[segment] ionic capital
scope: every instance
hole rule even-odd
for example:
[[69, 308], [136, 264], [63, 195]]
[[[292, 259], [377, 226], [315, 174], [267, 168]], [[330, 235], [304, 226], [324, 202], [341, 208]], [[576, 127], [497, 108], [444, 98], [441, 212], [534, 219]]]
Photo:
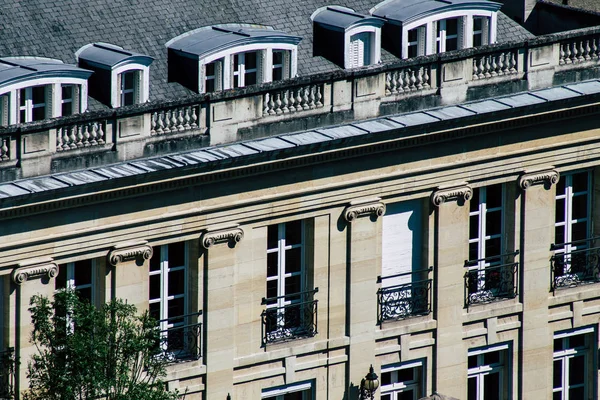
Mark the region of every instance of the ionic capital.
[[471, 199], [473, 194], [472, 188], [468, 184], [464, 183], [456, 186], [444, 188], [439, 188], [433, 193], [431, 198], [433, 205], [438, 207], [447, 202], [452, 201], [467, 201]]
[[381, 202], [381, 198], [372, 198], [372, 199], [353, 201], [347, 206], [343, 213], [344, 219], [348, 222], [353, 222], [359, 217], [368, 215], [372, 215], [376, 218], [383, 216], [385, 214], [386, 208], [385, 204]]
[[134, 260], [143, 262], [144, 260], [148, 260], [153, 256], [153, 248], [147, 244], [147, 241], [143, 240], [144, 241], [131, 242], [115, 245], [108, 255], [108, 260], [111, 266], [116, 266], [121, 263]]
[[15, 284], [20, 285], [29, 280], [46, 276], [51, 279], [57, 276], [59, 271], [58, 266], [54, 263], [52, 258], [42, 258], [44, 259], [31, 260], [18, 264], [18, 267], [13, 270], [12, 275], [12, 279]]
[[201, 244], [206, 250], [216, 244], [223, 243], [230, 243], [234, 245], [240, 242], [244, 236], [244, 231], [236, 225], [235, 226], [213, 230], [210, 230], [204, 233], [201, 238]]
[[538, 184], [542, 184], [550, 186], [557, 184], [560, 178], [559, 172], [551, 168], [547, 169], [533, 172], [526, 172], [522, 175], [520, 177], [518, 182], [521, 189], [526, 190], [532, 186]]

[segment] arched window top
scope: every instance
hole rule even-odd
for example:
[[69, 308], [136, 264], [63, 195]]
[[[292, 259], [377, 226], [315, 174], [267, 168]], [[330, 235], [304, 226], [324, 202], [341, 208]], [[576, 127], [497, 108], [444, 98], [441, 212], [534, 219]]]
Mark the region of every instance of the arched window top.
[[199, 28], [195, 30], [187, 32], [174, 38], [165, 44], [168, 49], [186, 57], [201, 60], [209, 57], [217, 53], [230, 50], [234, 53], [236, 48], [251, 45], [263, 45], [267, 47], [271, 45], [285, 44], [297, 46], [302, 38], [280, 31], [274, 30], [272, 27], [260, 25], [240, 24], [223, 24]]
[[371, 14], [378, 17], [383, 18], [392, 23], [404, 25], [440, 14], [453, 11], [475, 11], [479, 10], [489, 12], [497, 12], [503, 4], [485, 0], [385, 0], [370, 10]]
[[317, 9], [311, 16], [312, 22], [319, 24], [328, 29], [338, 31], [345, 31], [362, 26], [374, 26], [379, 28], [383, 25], [384, 20], [373, 16], [360, 14], [349, 8], [338, 6], [328, 6]]
[[60, 79], [64, 81], [71, 79], [76, 80], [80, 79], [87, 80], [93, 72], [73, 65], [65, 64], [59, 60], [47, 58], [33, 57], [4, 57], [0, 59], [0, 87], [3, 87], [17, 84], [24, 87], [41, 79]]

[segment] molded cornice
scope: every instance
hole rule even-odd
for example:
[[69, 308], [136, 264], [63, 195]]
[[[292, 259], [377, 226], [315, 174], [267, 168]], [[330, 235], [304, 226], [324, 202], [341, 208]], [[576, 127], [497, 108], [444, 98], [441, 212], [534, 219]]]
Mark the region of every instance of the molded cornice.
[[243, 230], [236, 225], [231, 227], [219, 229], [212, 231], [208, 231], [203, 234], [201, 238], [201, 243], [204, 248], [207, 249], [211, 247], [215, 244], [224, 243], [231, 243], [234, 245], [238, 243], [243, 239], [244, 235]]
[[385, 204], [381, 202], [381, 199], [377, 198], [370, 199], [351, 202], [349, 206], [347, 206], [343, 213], [344, 219], [348, 222], [352, 222], [359, 217], [368, 215], [372, 215], [376, 218], [383, 216], [385, 214], [386, 208]]
[[41, 259], [26, 261], [18, 265], [18, 267], [13, 270], [12, 279], [15, 284], [20, 285], [29, 280], [46, 276], [50, 279], [56, 277], [59, 271], [58, 266], [54, 263], [52, 258], [45, 258]]
[[557, 184], [560, 178], [559, 172], [553, 169], [549, 168], [549, 169], [533, 172], [526, 172], [520, 177], [518, 182], [519, 186], [522, 190], [526, 190], [534, 185], [541, 184], [547, 185], [551, 186]]
[[151, 246], [147, 245], [148, 241], [140, 241], [134, 242], [125, 243], [114, 246], [108, 255], [109, 265], [116, 266], [121, 263], [134, 260], [139, 261], [149, 260], [153, 254], [153, 250]]
[[433, 193], [431, 198], [433, 205], [438, 207], [444, 203], [451, 201], [466, 201], [470, 200], [473, 194], [472, 188], [466, 183], [460, 185], [446, 188], [439, 188]]

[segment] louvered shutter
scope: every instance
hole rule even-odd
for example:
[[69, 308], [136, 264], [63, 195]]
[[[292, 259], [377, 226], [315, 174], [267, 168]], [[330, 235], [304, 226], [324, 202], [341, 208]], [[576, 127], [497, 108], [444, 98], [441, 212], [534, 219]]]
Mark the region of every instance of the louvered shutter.
[[52, 85], [46, 85], [44, 91], [45, 89], [45, 116], [46, 118], [50, 118], [54, 117], [53, 112], [54, 95], [55, 85], [50, 84]]
[[486, 45], [491, 43], [489, 43], [490, 20], [489, 18], [482, 18], [482, 45]]
[[215, 66], [215, 91], [222, 90], [223, 90], [223, 59], [221, 59], [214, 62]]
[[291, 51], [283, 51], [282, 72], [283, 79], [289, 79], [291, 74]]
[[117, 76], [116, 93], [117, 94], [116, 99], [116, 104], [113, 106], [116, 107], [120, 107], [122, 102], [122, 74], [118, 74]]
[[134, 72], [134, 77], [133, 82], [134, 80], [134, 103], [137, 104], [141, 103], [142, 95], [142, 81], [143, 75], [142, 71], [139, 71], [139, 70]]
[[263, 61], [266, 56], [266, 51], [262, 50], [263, 51], [257, 51], [256, 58], [256, 67], [257, 71], [256, 74], [257, 78], [257, 83], [259, 84], [264, 82], [264, 65], [267, 64]]
[[9, 98], [8, 94], [0, 96], [0, 126], [8, 126], [9, 124]]
[[465, 39], [466, 35], [465, 31], [466, 27], [466, 20], [465, 22], [466, 17], [462, 16], [464, 17], [461, 17], [457, 18], [457, 49], [461, 49], [465, 48]]
[[437, 29], [439, 22], [440, 21], [436, 21], [432, 22], [432, 39], [433, 39], [431, 43], [432, 48], [431, 49], [432, 54], [434, 54], [438, 52], [437, 48], [438, 38], [438, 34]]
[[425, 26], [421, 26], [417, 28], [417, 56], [421, 56], [425, 55], [426, 41], [426, 28]]
[[81, 107], [80, 96], [81, 98], [81, 86], [79, 85], [73, 85], [73, 90], [72, 97], [73, 95], [72, 102], [72, 110], [73, 114], [76, 114], [82, 112]]

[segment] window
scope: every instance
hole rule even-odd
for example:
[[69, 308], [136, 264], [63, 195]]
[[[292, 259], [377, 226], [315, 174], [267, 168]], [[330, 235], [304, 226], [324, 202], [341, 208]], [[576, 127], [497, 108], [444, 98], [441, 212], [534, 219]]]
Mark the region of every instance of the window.
[[46, 118], [46, 93], [48, 90], [47, 86], [37, 86], [26, 88], [19, 90], [19, 122], [26, 122], [39, 121]]
[[215, 61], [205, 64], [205, 93], [213, 92], [222, 89], [222, 72], [223, 58]]
[[94, 301], [94, 264], [92, 260], [83, 260], [80, 261], [59, 265], [59, 273], [55, 279], [55, 289], [74, 289], [78, 295], [80, 299], [85, 300], [93, 305]]
[[595, 387], [596, 375], [594, 367], [595, 337], [595, 333], [593, 328], [585, 328], [579, 330], [560, 333], [554, 335], [553, 372], [553, 400], [567, 400], [584, 399], [588, 398], [589, 392]]
[[61, 85], [61, 116], [69, 116], [79, 111], [75, 109], [75, 96], [76, 90], [75, 85]]
[[350, 64], [349, 68], [353, 68], [365, 66], [371, 64], [371, 33], [367, 32], [363, 32], [351, 36], [350, 41]]
[[[562, 176], [556, 187], [556, 206], [555, 229], [555, 243], [569, 243], [587, 239], [590, 233], [590, 225], [591, 203], [590, 198], [591, 174], [587, 171], [577, 173], [567, 174]], [[563, 251], [568, 252], [575, 250], [574, 245], [566, 245]]]
[[506, 343], [505, 345], [495, 346], [482, 349], [469, 351], [468, 356], [468, 400], [505, 400], [510, 398], [510, 361], [509, 347]]
[[381, 374], [381, 400], [418, 400], [424, 396], [424, 388], [423, 363], [420, 361], [407, 364], [382, 367]]
[[416, 27], [415, 29], [409, 30], [408, 33], [408, 58], [416, 57], [418, 54], [418, 30]]
[[234, 55], [233, 66], [233, 86], [234, 88], [257, 84], [257, 62], [258, 52], [247, 52], [245, 53], [239, 53]]
[[473, 17], [473, 47], [476, 47], [489, 44], [489, 17]]
[[135, 104], [139, 102], [139, 87], [140, 71], [129, 71], [119, 74], [119, 96], [120, 106], [124, 106], [131, 105]]
[[450, 51], [458, 49], [458, 30], [459, 20], [460, 19], [456, 18], [449, 19], [437, 21], [437, 25], [436, 32], [437, 30], [436, 41], [436, 48], [438, 53], [443, 52]]
[[277, 81], [290, 78], [290, 51], [282, 50], [274, 50], [273, 53], [272, 70], [273, 68], [272, 79], [273, 81]]
[[297, 384], [289, 385], [282, 387], [263, 390], [261, 397], [262, 400], [313, 400], [313, 393], [312, 386], [311, 382], [306, 382]]

